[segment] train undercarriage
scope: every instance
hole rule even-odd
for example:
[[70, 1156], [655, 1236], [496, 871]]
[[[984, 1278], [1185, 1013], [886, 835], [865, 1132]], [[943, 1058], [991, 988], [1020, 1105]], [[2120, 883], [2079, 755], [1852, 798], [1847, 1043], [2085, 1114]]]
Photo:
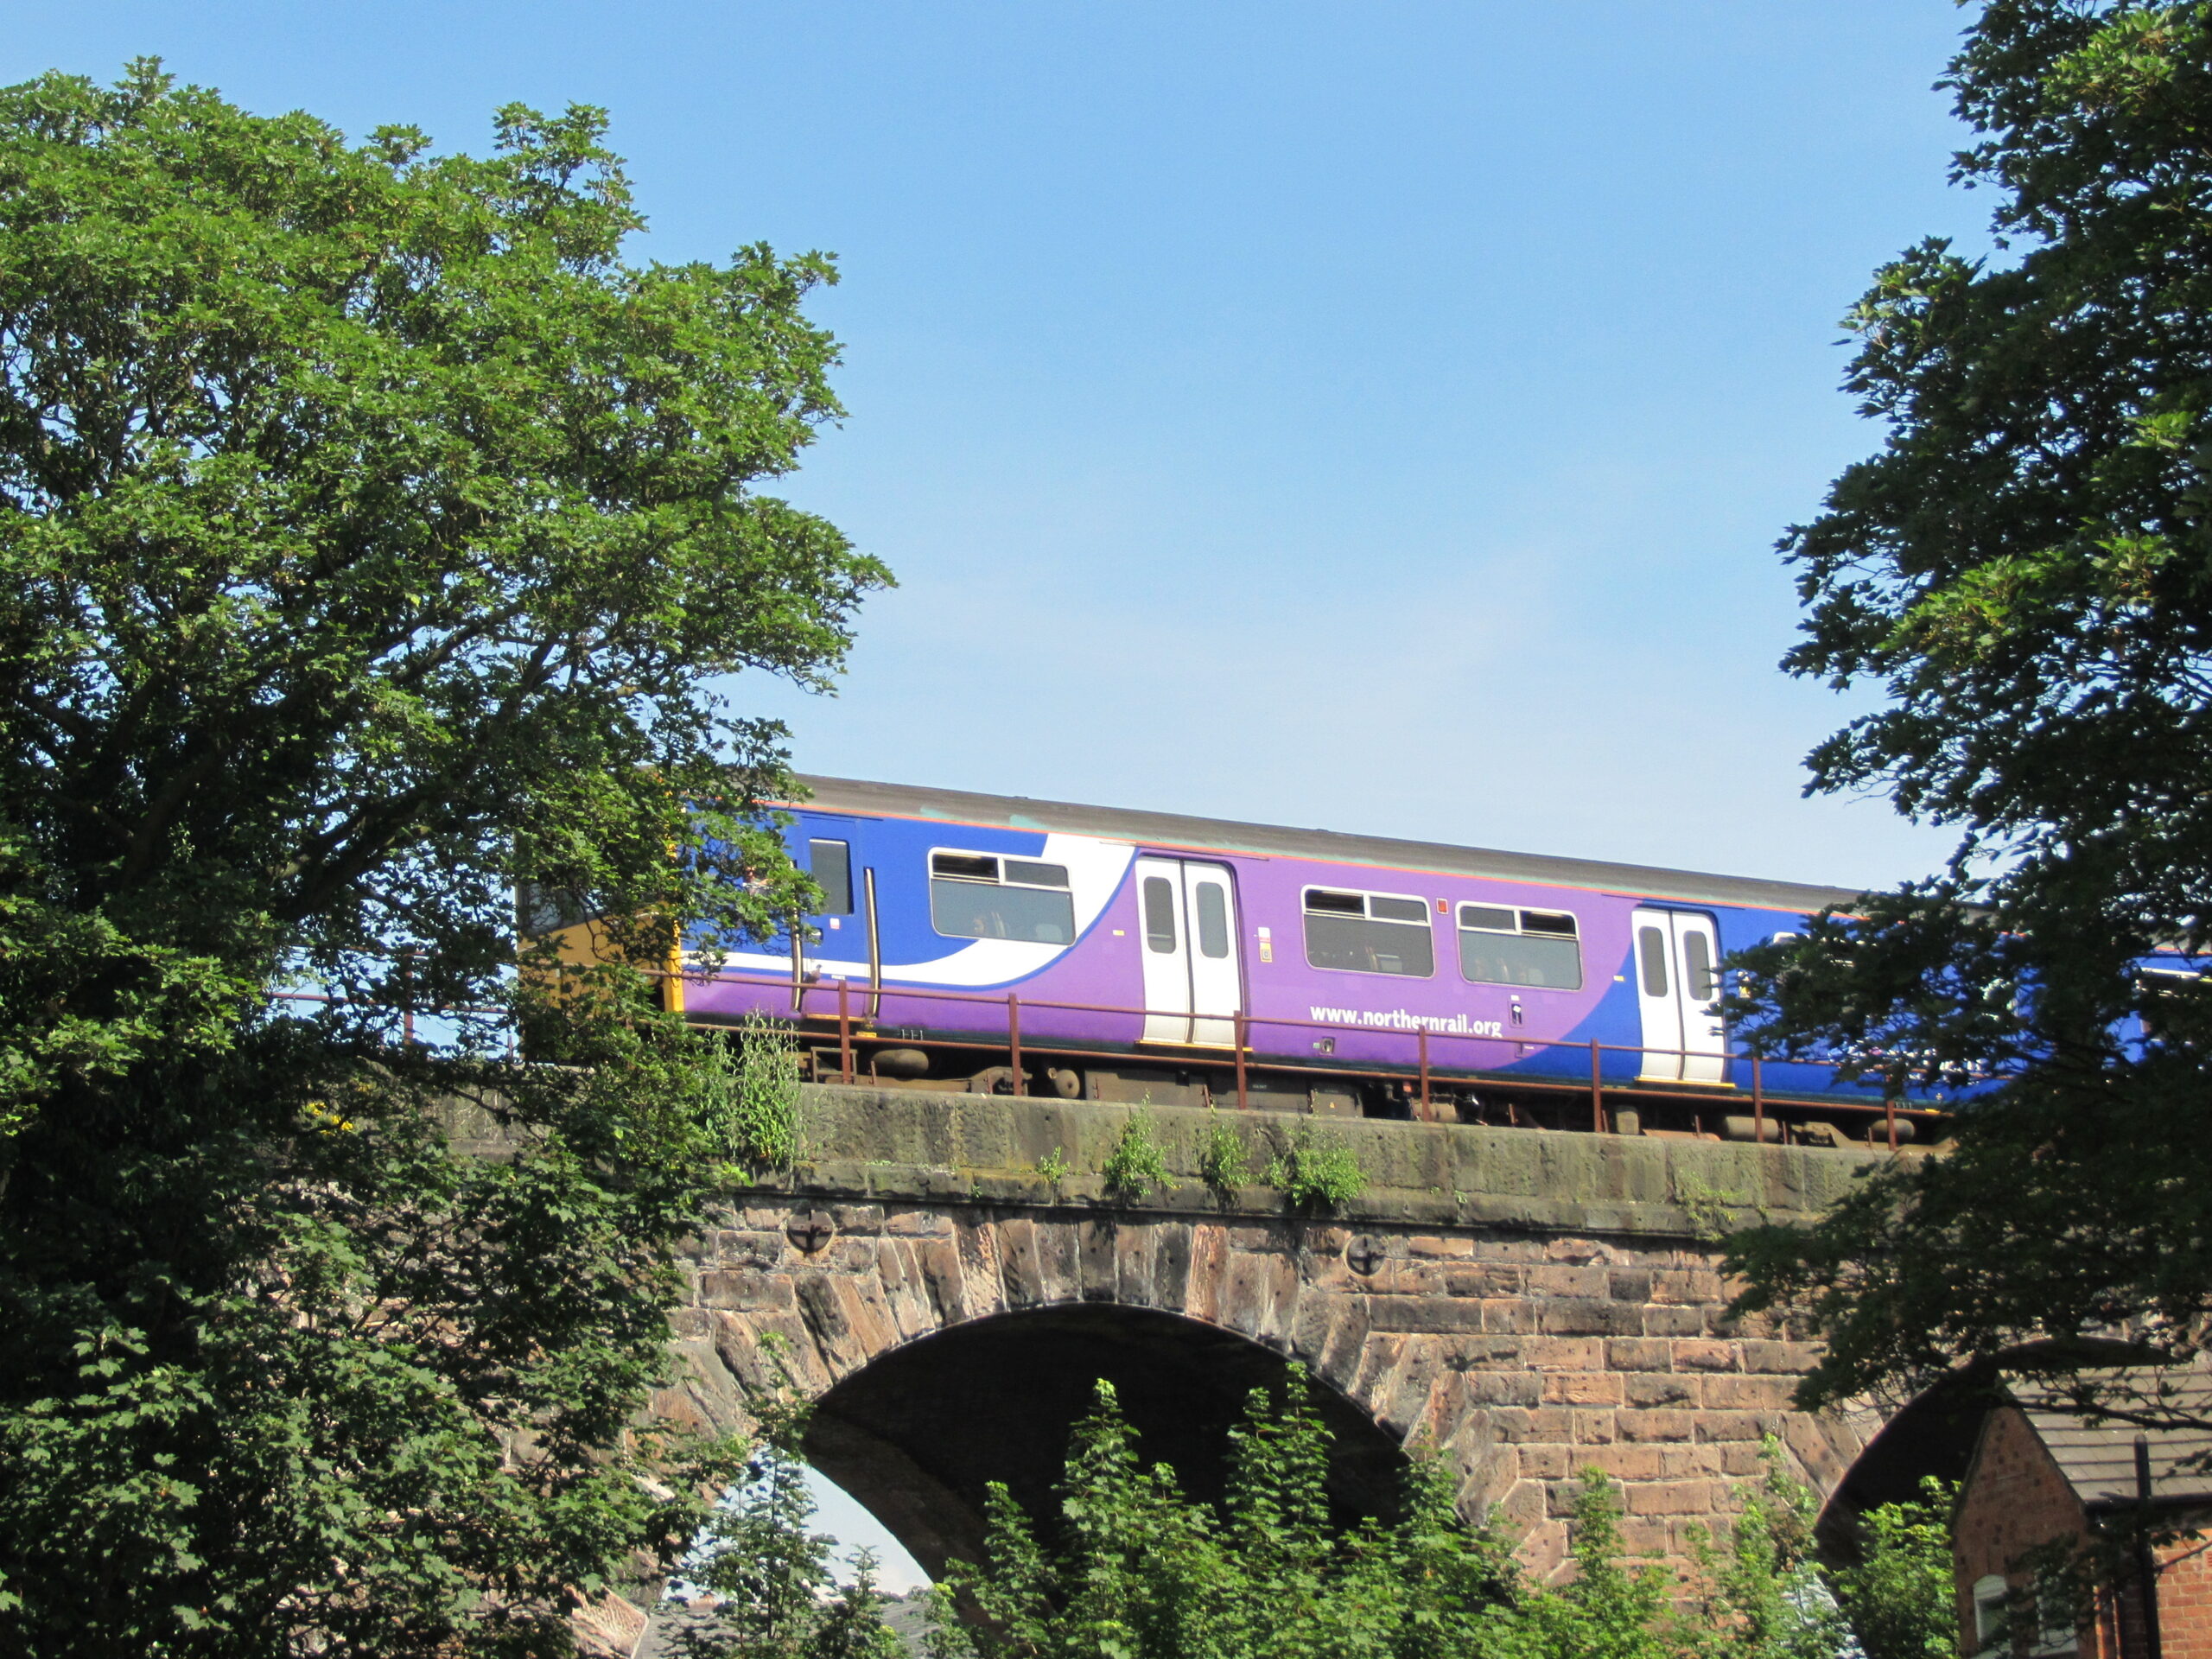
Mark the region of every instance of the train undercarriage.
[[[1863, 1094], [1810, 1096], [1751, 1086], [1609, 1077], [1594, 1050], [1591, 1080], [1291, 1062], [1210, 1047], [1073, 1048], [1049, 1042], [1008, 1044], [962, 1033], [911, 1028], [880, 1030], [809, 1017], [798, 1028], [803, 1076], [817, 1084], [1283, 1113], [1337, 1119], [1365, 1118], [1875, 1150], [1923, 1148], [1942, 1141], [1945, 1113]], [[1738, 1058], [1734, 1070], [1758, 1071], [1758, 1063]]]

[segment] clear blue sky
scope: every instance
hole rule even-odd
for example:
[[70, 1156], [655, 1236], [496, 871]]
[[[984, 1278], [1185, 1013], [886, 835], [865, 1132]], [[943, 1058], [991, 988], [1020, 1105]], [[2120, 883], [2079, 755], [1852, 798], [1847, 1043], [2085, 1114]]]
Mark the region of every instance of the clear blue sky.
[[787, 491], [889, 562], [905, 585], [871, 604], [842, 697], [822, 702], [747, 686], [753, 706], [787, 716], [805, 770], [1839, 883], [1881, 884], [1928, 869], [1948, 843], [1873, 803], [1802, 802], [1801, 755], [1846, 712], [1829, 694], [1778, 676], [1796, 607], [1771, 542], [1877, 435], [1840, 392], [1837, 321], [1885, 257], [1933, 232], [1978, 240], [1987, 203], [1944, 184], [1958, 133], [1931, 86], [1966, 16], [1947, 0], [1593, 0], [1575, 6], [1378, 0], [798, 0], [607, 4], [79, 0], [6, 8], [5, 79], [57, 67], [106, 78], [143, 52], [260, 111], [307, 107], [352, 131], [408, 121], [451, 148], [482, 148], [499, 102], [606, 105], [654, 226], [640, 255], [716, 257], [752, 239], [838, 254], [846, 279], [817, 308], [846, 343], [846, 427], [828, 433]]
[[1986, 203], [1943, 182], [1956, 132], [1931, 85], [1965, 16], [1947, 0], [1597, 0], [1576, 6], [1288, 0], [784, 0], [778, 3], [127, 3], [10, 6], [0, 48], [10, 79], [53, 66], [105, 77], [142, 51], [259, 111], [308, 107], [355, 133], [387, 120], [417, 123], [445, 146], [481, 148], [499, 102], [607, 105], [654, 226], [641, 254], [711, 257], [752, 239], [836, 252], [846, 278], [817, 308], [846, 343], [847, 426], [828, 433], [788, 490], [892, 563], [905, 586], [873, 604], [841, 699], [747, 694], [791, 721], [802, 767], [836, 773], [1837, 882], [1883, 883], [1929, 867], [1947, 843], [1871, 804], [1800, 801], [1801, 755], [1843, 712], [1829, 694], [1778, 677], [1795, 603], [1770, 543], [1876, 435], [1839, 391], [1838, 319], [1878, 261], [1926, 232], [1976, 233]]

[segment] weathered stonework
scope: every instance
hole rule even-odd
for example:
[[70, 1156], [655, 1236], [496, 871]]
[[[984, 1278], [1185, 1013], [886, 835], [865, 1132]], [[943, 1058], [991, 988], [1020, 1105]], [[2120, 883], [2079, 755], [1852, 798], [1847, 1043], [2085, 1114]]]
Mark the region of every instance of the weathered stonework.
[[[1778, 1325], [1727, 1319], [1714, 1236], [1725, 1221], [1809, 1212], [1841, 1192], [1869, 1159], [1837, 1151], [1378, 1122], [1331, 1126], [1359, 1154], [1371, 1185], [1341, 1216], [1290, 1216], [1280, 1194], [1258, 1185], [1217, 1194], [1194, 1178], [1209, 1113], [1153, 1108], [1148, 1121], [1176, 1181], [1140, 1199], [1106, 1193], [1099, 1172], [1137, 1109], [1097, 1103], [829, 1089], [808, 1091], [806, 1140], [815, 1156], [783, 1184], [735, 1195], [690, 1255], [688, 1297], [674, 1319], [683, 1376], [657, 1402], [664, 1416], [742, 1425], [749, 1391], [785, 1386], [817, 1400], [869, 1369], [927, 1340], [1025, 1310], [1061, 1310], [1052, 1329], [1082, 1329], [1076, 1310], [1152, 1312], [1156, 1327], [1228, 1333], [1303, 1364], [1397, 1443], [1448, 1459], [1466, 1515], [1490, 1515], [1521, 1535], [1522, 1557], [1539, 1573], [1560, 1565], [1575, 1476], [1593, 1465], [1620, 1482], [1631, 1553], [1681, 1560], [1694, 1528], [1722, 1531], [1771, 1433], [1817, 1491], [1833, 1491], [1878, 1421], [1793, 1412], [1789, 1393], [1815, 1351]], [[973, 1511], [926, 1433], [913, 1444], [873, 1440], [874, 1461], [902, 1469], [878, 1510], [928, 1565], [973, 1544]], [[1302, 1119], [1222, 1114], [1253, 1141], [1255, 1170]], [[1056, 1185], [1039, 1172], [1055, 1162], [1069, 1171]]]

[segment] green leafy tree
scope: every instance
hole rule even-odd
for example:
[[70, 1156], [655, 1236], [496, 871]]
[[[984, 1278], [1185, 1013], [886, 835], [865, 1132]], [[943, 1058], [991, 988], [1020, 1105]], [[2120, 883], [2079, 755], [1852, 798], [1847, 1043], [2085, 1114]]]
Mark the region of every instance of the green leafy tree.
[[1844, 1620], [1813, 1559], [1813, 1526], [1818, 1505], [1810, 1489], [1790, 1475], [1779, 1442], [1770, 1437], [1763, 1446], [1765, 1476], [1732, 1524], [1730, 1548], [1725, 1559], [1708, 1550], [1702, 1564], [1705, 1589], [1695, 1619], [1686, 1627], [1686, 1648], [1751, 1659], [1831, 1659], [1843, 1649], [1847, 1634]]
[[[1888, 791], [1906, 814], [1960, 830], [1959, 852], [1942, 874], [1818, 919], [1802, 938], [1749, 953], [1738, 1011], [1769, 1052], [1827, 1053], [1891, 1087], [1967, 1088], [1948, 1156], [1886, 1169], [1811, 1230], [1758, 1230], [1733, 1247], [1752, 1308], [1793, 1307], [1827, 1337], [1827, 1355], [1799, 1396], [1808, 1404], [1916, 1389], [1956, 1363], [2062, 1372], [2088, 1359], [2180, 1359], [2198, 1350], [2212, 1308], [2211, 1136], [2212, 995], [2200, 982], [2142, 972], [2154, 950], [2203, 951], [2212, 924], [2212, 156], [2202, 137], [2212, 104], [2212, 6], [2113, 0], [1987, 0], [1945, 80], [1977, 140], [1957, 158], [1957, 176], [1996, 193], [1997, 251], [1981, 258], [1929, 240], [1885, 268], [1849, 321], [1859, 342], [1848, 383], [1888, 429], [1883, 448], [1837, 479], [1821, 516], [1789, 535], [1807, 615], [1788, 669], [1839, 685], [1875, 684], [1888, 700], [1814, 753], [1814, 788]], [[2111, 1400], [2082, 1376], [2082, 1401]]]
[[[533, 1654], [563, 1650], [569, 1605], [688, 1541], [699, 1506], [651, 1496], [727, 1480], [730, 1459], [632, 1427], [664, 1360], [672, 1257], [721, 1153], [702, 1052], [629, 967], [563, 964], [550, 946], [518, 973], [517, 889], [597, 923], [606, 956], [658, 969], [681, 932], [712, 947], [792, 910], [805, 889], [754, 802], [788, 786], [777, 728], [732, 716], [709, 683], [747, 665], [819, 686], [838, 668], [854, 605], [886, 576], [828, 524], [758, 493], [838, 410], [825, 380], [836, 346], [800, 309], [830, 267], [748, 247], [727, 264], [628, 264], [622, 243], [641, 224], [597, 111], [501, 111], [492, 156], [439, 156], [407, 128], [353, 142], [307, 115], [257, 118], [141, 63], [112, 89], [54, 74], [0, 92], [0, 1649], [60, 1655]], [[442, 1126], [457, 1100], [507, 1138], [511, 1157], [461, 1157]], [[451, 1041], [408, 1045], [408, 1008], [453, 1010]]]
[[690, 1584], [719, 1599], [710, 1620], [682, 1631], [676, 1649], [688, 1659], [903, 1659], [906, 1649], [881, 1616], [886, 1599], [875, 1585], [874, 1560], [862, 1553], [849, 1580], [841, 1579], [833, 1559], [835, 1540], [811, 1529], [816, 1508], [805, 1484], [804, 1462], [771, 1440], [747, 1468], [747, 1483], [716, 1511], [701, 1536], [698, 1560], [683, 1573]]
[[1653, 1566], [1634, 1570], [1624, 1566], [1619, 1522], [1609, 1482], [1600, 1471], [1586, 1469], [1575, 1493], [1570, 1536], [1574, 1577], [1563, 1590], [1533, 1604], [1537, 1652], [1555, 1659], [1669, 1659], [1666, 1614], [1672, 1585], [1667, 1574]]
[[1955, 1496], [1943, 1483], [1931, 1477], [1923, 1482], [1920, 1499], [1876, 1507], [1862, 1517], [1860, 1562], [1833, 1574], [1834, 1593], [1867, 1659], [1952, 1659], [1956, 1651], [1957, 1627], [1951, 1527]]
[[1146, 1467], [1107, 1384], [1073, 1434], [1053, 1544], [1000, 1486], [991, 1492], [985, 1560], [955, 1564], [938, 1590], [937, 1659], [1260, 1659], [1260, 1656], [1389, 1656], [1391, 1659], [1832, 1659], [1850, 1650], [1854, 1629], [1867, 1659], [1951, 1659], [1948, 1497], [1934, 1489], [1920, 1504], [1884, 1506], [1868, 1516], [1862, 1564], [1839, 1575], [1833, 1596], [1814, 1561], [1812, 1493], [1789, 1474], [1778, 1443], [1767, 1445], [1768, 1473], [1738, 1517], [1727, 1551], [1707, 1549], [1687, 1583], [1656, 1563], [1628, 1563], [1612, 1483], [1596, 1468], [1585, 1471], [1572, 1497], [1569, 1581], [1554, 1590], [1526, 1583], [1503, 1540], [1459, 1520], [1443, 1466], [1421, 1459], [1409, 1466], [1401, 1518], [1343, 1528], [1332, 1522], [1325, 1488], [1329, 1442], [1297, 1374], [1280, 1403], [1256, 1391], [1230, 1446], [1230, 1478], [1218, 1507], [1185, 1500], [1166, 1466]]
[[1513, 1613], [1522, 1591], [1503, 1543], [1463, 1525], [1452, 1512], [1449, 1484], [1434, 1466], [1418, 1466], [1408, 1483], [1403, 1517], [1389, 1526], [1370, 1521], [1344, 1534], [1332, 1526], [1325, 1489], [1328, 1439], [1302, 1383], [1296, 1379], [1280, 1407], [1256, 1391], [1231, 1442], [1228, 1493], [1220, 1510], [1184, 1498], [1167, 1467], [1143, 1465], [1109, 1385], [1100, 1383], [1095, 1411], [1076, 1427], [1062, 1491], [1058, 1545], [1050, 1547], [1001, 1486], [992, 1490], [985, 1562], [954, 1564], [942, 1585], [935, 1649], [940, 1659], [1091, 1659], [1104, 1653], [1135, 1659], [1359, 1659], [1362, 1655], [1427, 1659], [1535, 1654], [1534, 1627]]

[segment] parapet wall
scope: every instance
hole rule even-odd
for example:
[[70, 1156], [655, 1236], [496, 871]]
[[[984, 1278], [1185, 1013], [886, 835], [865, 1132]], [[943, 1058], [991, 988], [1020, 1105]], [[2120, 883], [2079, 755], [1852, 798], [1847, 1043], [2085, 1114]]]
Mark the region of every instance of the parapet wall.
[[[1332, 1120], [1287, 1115], [810, 1085], [803, 1090], [803, 1162], [791, 1181], [795, 1190], [914, 1201], [944, 1200], [1248, 1215], [1283, 1215], [1285, 1200], [1259, 1180], [1270, 1155], [1301, 1132], [1350, 1147], [1367, 1178], [1366, 1188], [1341, 1217], [1427, 1227], [1477, 1227], [1708, 1240], [1721, 1230], [1760, 1219], [1805, 1217], [1827, 1207], [1886, 1154], [1654, 1136], [1627, 1136], [1377, 1120]], [[1107, 1191], [1103, 1172], [1114, 1148], [1141, 1112], [1173, 1179], [1167, 1189], [1137, 1198]], [[1215, 1124], [1240, 1132], [1252, 1149], [1248, 1180], [1224, 1194], [1199, 1179], [1199, 1153]], [[1055, 1183], [1046, 1173], [1056, 1160], [1067, 1173]]]

